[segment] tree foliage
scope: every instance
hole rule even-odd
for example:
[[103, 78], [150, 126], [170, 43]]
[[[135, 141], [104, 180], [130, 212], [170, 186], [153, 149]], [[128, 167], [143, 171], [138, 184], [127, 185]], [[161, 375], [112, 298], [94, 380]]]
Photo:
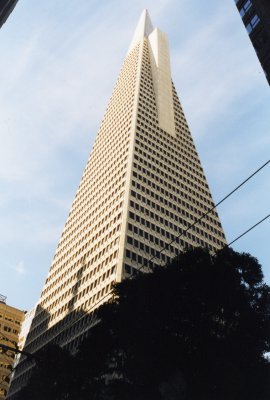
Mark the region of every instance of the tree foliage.
[[35, 354], [35, 366], [34, 371], [27, 385], [19, 392], [18, 399], [23, 400], [46, 400], [75, 399], [77, 394], [78, 376], [74, 371], [76, 371], [77, 360], [67, 350], [63, 349], [56, 345], [50, 344]]
[[[257, 260], [247, 254], [238, 254], [228, 247], [212, 255], [206, 250], [197, 248], [181, 255], [166, 267], [156, 269], [153, 273], [139, 275], [114, 286], [114, 300], [101, 307], [98, 312], [99, 323], [91, 329], [88, 337], [82, 344], [71, 362], [77, 365], [76, 370], [76, 391], [75, 398], [70, 391], [70, 397], [46, 397], [52, 399], [75, 399], [160, 400], [164, 399], [209, 400], [255, 400], [265, 400], [269, 398], [269, 364], [264, 354], [270, 351], [270, 288], [264, 283], [261, 268]], [[69, 386], [59, 381], [58, 385], [64, 385], [66, 394]]]

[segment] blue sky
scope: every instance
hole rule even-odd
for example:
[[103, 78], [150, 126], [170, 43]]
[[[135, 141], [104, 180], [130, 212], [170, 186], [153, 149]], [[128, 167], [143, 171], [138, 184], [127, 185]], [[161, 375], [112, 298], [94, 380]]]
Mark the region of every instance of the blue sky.
[[[270, 89], [233, 1], [157, 0], [127, 2], [123, 0], [48, 0], [44, 2], [33, 0], [20, 0], [10, 17], [0, 31], [0, 133], [1, 137], [0, 156], [0, 293], [6, 295], [10, 305], [23, 309], [30, 309], [38, 300], [62, 230], [99, 126], [142, 9], [148, 8], [153, 24], [168, 34], [171, 48], [171, 62], [173, 79], [185, 112], [215, 201], [218, 201], [261, 165], [269, 159], [270, 139]], [[270, 212], [270, 165], [221, 206], [218, 210], [228, 241], [233, 239]], [[249, 252], [261, 261], [266, 280], [270, 284], [269, 238], [270, 220], [268, 220], [232, 246], [239, 251]]]

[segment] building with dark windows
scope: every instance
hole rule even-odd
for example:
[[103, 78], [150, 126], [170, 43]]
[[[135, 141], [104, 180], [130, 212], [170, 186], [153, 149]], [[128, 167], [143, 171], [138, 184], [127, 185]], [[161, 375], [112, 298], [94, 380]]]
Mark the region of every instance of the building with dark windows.
[[[18, 340], [22, 322], [24, 319], [25, 312], [13, 307], [6, 304], [6, 297], [0, 294], [0, 400], [5, 400], [9, 387], [11, 379], [11, 373], [13, 369], [15, 358], [15, 352], [11, 350], [11, 348], [16, 349], [18, 344]], [[8, 346], [10, 349], [8, 350], [3, 346]]]
[[243, 22], [245, 26], [263, 69], [270, 86], [270, 0], [235, 0], [235, 2]]
[[[152, 25], [148, 12], [144, 10], [122, 67], [74, 200], [38, 303], [24, 350], [30, 353], [34, 353], [51, 341], [74, 352], [93, 324], [92, 312], [112, 296], [111, 290], [113, 283], [134, 276], [138, 271], [149, 272], [156, 266], [164, 265], [186, 248], [203, 245], [213, 251], [224, 247], [226, 241], [217, 212], [213, 208], [213, 200], [180, 102], [171, 77], [169, 44], [166, 35]], [[30, 377], [33, 364], [26, 357], [22, 356], [15, 372], [8, 398], [13, 400], [16, 394]], [[185, 229], [199, 219], [200, 221], [184, 234]], [[201, 218], [208, 210], [212, 210], [205, 218]]]
[[0, 3], [0, 28], [1, 28], [3, 24], [4, 24], [11, 13], [16, 5], [18, 1], [19, 0], [1, 0]]

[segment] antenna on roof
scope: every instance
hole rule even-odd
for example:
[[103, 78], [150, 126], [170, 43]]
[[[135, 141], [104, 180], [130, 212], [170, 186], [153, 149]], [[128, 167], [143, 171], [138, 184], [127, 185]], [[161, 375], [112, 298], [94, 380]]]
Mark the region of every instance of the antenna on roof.
[[7, 297], [1, 294], [0, 295], [0, 303], [2, 303], [6, 304], [6, 301]]

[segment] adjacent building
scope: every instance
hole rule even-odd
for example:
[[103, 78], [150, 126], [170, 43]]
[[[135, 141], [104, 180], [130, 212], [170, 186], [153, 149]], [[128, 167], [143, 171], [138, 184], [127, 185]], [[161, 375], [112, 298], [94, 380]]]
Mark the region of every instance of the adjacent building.
[[263, 69], [267, 80], [270, 86], [270, 0], [235, 0], [235, 2], [243, 22], [245, 26]]
[[17, 348], [19, 334], [21, 327], [22, 322], [24, 318], [24, 311], [19, 310], [6, 304], [6, 297], [0, 294], [0, 400], [5, 400], [9, 387], [11, 379], [11, 374], [13, 369], [15, 357], [15, 352], [8, 350], [4, 349], [1, 345], [5, 345], [13, 348]]
[[[27, 338], [29, 332], [31, 328], [32, 322], [35, 315], [36, 309], [36, 305], [34, 308], [27, 312], [26, 311], [24, 317], [23, 322], [22, 322], [17, 345], [19, 350], [21, 350], [24, 348]], [[21, 357], [21, 353], [17, 353], [15, 357], [14, 365], [14, 369], [16, 368], [19, 362]]]
[[[93, 310], [109, 299], [113, 283], [132, 276], [140, 270], [146, 272], [158, 265], [163, 265], [182, 251], [192, 246], [205, 246], [214, 251], [224, 246], [226, 242], [218, 215], [214, 210], [185, 233], [186, 229], [213, 207], [213, 200], [180, 102], [171, 77], [169, 46], [166, 35], [152, 25], [148, 12], [144, 10], [122, 67], [98, 133], [62, 234], [39, 301], [24, 350], [32, 354], [51, 341], [74, 351], [91, 326]], [[21, 357], [9, 395], [10, 400], [27, 380], [31, 373], [31, 364], [26, 357]]]
[[16, 5], [18, 1], [19, 0], [1, 0], [0, 5], [0, 28], [1, 28], [3, 24], [4, 24], [11, 13]]

